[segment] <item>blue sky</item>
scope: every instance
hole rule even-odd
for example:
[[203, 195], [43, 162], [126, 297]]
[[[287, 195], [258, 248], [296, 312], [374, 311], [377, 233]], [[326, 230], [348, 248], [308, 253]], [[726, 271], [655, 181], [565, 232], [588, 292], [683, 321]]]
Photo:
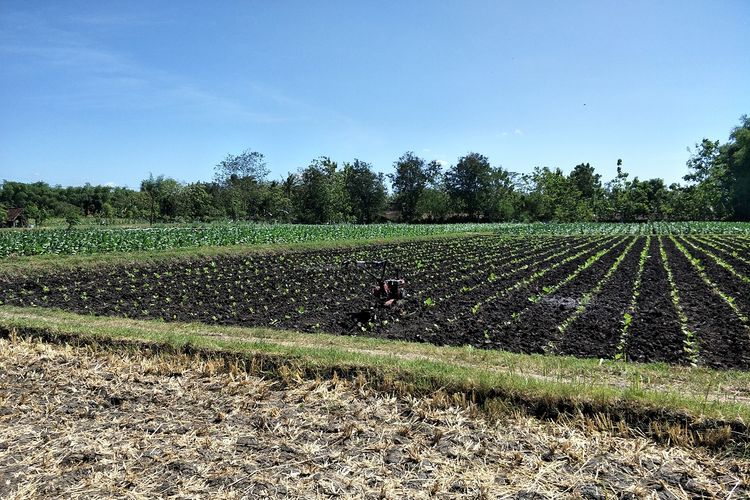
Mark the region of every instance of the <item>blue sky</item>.
[[517, 172], [529, 172], [536, 166], [560, 167], [567, 172], [579, 162], [590, 162], [606, 180], [614, 176], [616, 159], [622, 158], [626, 170], [642, 178], [661, 177], [672, 183], [685, 175], [686, 149], [704, 136], [725, 141], [742, 114], [750, 113], [750, 4], [747, 0], [723, 1], [341, 1], [147, 2], [1, 1], [0, 8], [0, 179], [68, 185], [109, 183], [135, 187], [152, 172], [185, 181], [211, 180], [214, 165], [226, 155], [249, 148], [265, 153], [272, 179], [305, 166], [316, 156], [327, 155], [340, 162], [360, 158], [385, 173], [405, 150], [450, 164], [471, 150], [487, 155], [492, 163]]

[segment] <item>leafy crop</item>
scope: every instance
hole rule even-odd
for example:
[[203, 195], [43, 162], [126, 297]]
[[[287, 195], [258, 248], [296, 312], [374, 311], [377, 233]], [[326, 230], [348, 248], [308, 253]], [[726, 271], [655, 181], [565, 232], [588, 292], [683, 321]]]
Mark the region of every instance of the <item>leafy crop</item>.
[[189, 247], [282, 244], [328, 241], [361, 240], [456, 233], [489, 232], [512, 236], [543, 235], [634, 235], [657, 234], [726, 234], [750, 236], [750, 223], [708, 222], [660, 222], [643, 224], [595, 223], [546, 224], [542, 223], [525, 224], [515, 223], [420, 225], [392, 224], [357, 225], [227, 224], [188, 226], [172, 226], [152, 228], [117, 228], [4, 230], [0, 231], [0, 258], [11, 255], [84, 254], [162, 250]]

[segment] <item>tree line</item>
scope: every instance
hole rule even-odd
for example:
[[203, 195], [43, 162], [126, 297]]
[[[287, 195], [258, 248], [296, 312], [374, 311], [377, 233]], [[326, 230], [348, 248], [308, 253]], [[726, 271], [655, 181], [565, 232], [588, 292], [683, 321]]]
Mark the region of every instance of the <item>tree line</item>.
[[92, 215], [106, 221], [114, 219], [173, 221], [247, 220], [306, 223], [371, 222], [386, 220], [413, 222], [442, 222], [463, 220], [533, 222], [695, 220], [750, 220], [750, 118], [743, 116], [724, 144], [704, 138], [691, 152], [683, 184], [666, 185], [662, 178], [642, 179], [628, 175], [621, 160], [617, 160], [615, 178], [605, 182], [589, 163], [579, 163], [566, 175], [560, 168], [538, 167], [530, 173], [516, 173], [491, 164], [486, 156], [471, 151], [448, 167], [407, 151], [394, 162], [392, 172], [386, 175], [375, 171], [370, 163], [357, 159], [341, 164], [325, 156], [312, 160], [309, 165], [278, 180], [268, 180], [269, 170], [263, 154], [249, 149], [237, 155], [229, 154], [215, 166], [215, 176], [212, 182], [181, 183], [171, 178], [150, 175], [137, 190], [120, 187], [96, 186], [61, 187], [39, 182], [29, 184], [4, 180], [0, 188], [0, 210], [23, 206], [28, 217], [40, 225], [49, 217], [75, 218]]

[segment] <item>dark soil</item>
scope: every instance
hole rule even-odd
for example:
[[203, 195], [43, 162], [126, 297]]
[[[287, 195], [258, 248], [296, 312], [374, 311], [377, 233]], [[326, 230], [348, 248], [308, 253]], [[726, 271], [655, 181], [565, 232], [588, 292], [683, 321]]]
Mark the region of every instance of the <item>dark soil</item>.
[[664, 243], [680, 294], [682, 307], [689, 320], [689, 326], [696, 332], [700, 358], [703, 364], [716, 368], [750, 369], [750, 331], [726, 302], [717, 294], [712, 292], [686, 257], [679, 251], [671, 240], [665, 238]]
[[610, 359], [615, 356], [620, 338], [619, 334], [623, 327], [623, 317], [631, 302], [634, 284], [637, 274], [640, 254], [646, 242], [645, 237], [633, 246], [624, 260], [603, 289], [607, 293], [602, 293], [592, 298], [591, 302], [586, 306], [585, 312], [570, 325], [563, 338], [557, 345], [559, 353], [583, 357], [594, 357]]
[[641, 288], [625, 348], [627, 358], [634, 361], [645, 362], [664, 361], [670, 363], [683, 364], [689, 361], [684, 349], [683, 341], [684, 336], [681, 330], [679, 317], [671, 299], [671, 293], [666, 271], [661, 261], [658, 238], [653, 237], [651, 243], [643, 274]]
[[[746, 316], [750, 315], [750, 284], [733, 274], [725, 268], [721, 266], [709, 255], [686, 244], [683, 237], [680, 241], [690, 254], [701, 261], [706, 273], [711, 280], [716, 283], [721, 291], [733, 298], [740, 311]], [[724, 260], [727, 264], [731, 265], [734, 270], [742, 275], [750, 277], [750, 267], [734, 258], [730, 255], [726, 255], [715, 249], [702, 245], [698, 242], [695, 242], [697, 247], [706, 249]]]
[[[500, 324], [495, 333], [497, 346], [525, 352], [541, 353], [546, 351], [549, 344], [556, 341], [559, 337], [558, 327], [578, 306], [583, 295], [593, 289], [606, 273], [630, 241], [625, 240], [612, 247], [607, 254], [553, 294], [544, 296], [535, 303], [530, 303], [528, 295], [519, 297], [515, 301], [517, 306], [523, 307], [518, 320], [513, 320]], [[588, 256], [570, 264], [562, 277], [563, 279], [587, 261]], [[539, 289], [542, 293], [545, 286], [552, 286], [561, 280], [553, 281], [554, 277], [550, 277]], [[495, 321], [502, 321], [503, 317], [495, 316]]]
[[[83, 267], [67, 273], [38, 273], [30, 276], [0, 275], [1, 303], [21, 306], [54, 307], [79, 313], [228, 325], [259, 326], [420, 341], [444, 345], [468, 345], [524, 352], [544, 352], [551, 344], [562, 352], [582, 356], [611, 357], [618, 340], [623, 312], [630, 299], [639, 254], [646, 237], [640, 237], [618, 270], [562, 339], [557, 328], [575, 309], [584, 295], [595, 287], [633, 237], [523, 237], [476, 236], [314, 251], [220, 256], [121, 266]], [[640, 361], [687, 362], [679, 319], [670, 298], [670, 289], [654, 237], [644, 272], [643, 283], [626, 348], [629, 359]], [[370, 294], [374, 280], [357, 268], [345, 265], [349, 260], [392, 260], [406, 275], [408, 297], [394, 309], [378, 308]], [[713, 320], [712, 327], [700, 327], [701, 336], [722, 337], [723, 347], [733, 346], [741, 352], [728, 354], [725, 362], [719, 353], [705, 358], [711, 366], [747, 367], [748, 343], [730, 338], [744, 336], [744, 326], [733, 320]], [[693, 308], [719, 300], [675, 257], [675, 272], [686, 285], [686, 304]], [[611, 251], [552, 295], [544, 296], [544, 288], [560, 283], [602, 248]], [[731, 288], [731, 281], [711, 267], [717, 280]], [[743, 289], [726, 288], [743, 301]], [[560, 266], [561, 260], [580, 253], [578, 257]], [[528, 298], [541, 294], [543, 298], [534, 304]], [[713, 332], [719, 326], [728, 329], [723, 333]]]
[[569, 254], [584, 252], [580, 257], [545, 274], [543, 278], [501, 297], [489, 304], [481, 306], [475, 314], [471, 308], [480, 301], [496, 292], [504, 290], [527, 278], [541, 269], [534, 267], [504, 277], [499, 277], [488, 286], [482, 289], [460, 294], [436, 308], [424, 307], [419, 308], [420, 315], [408, 318], [408, 322], [390, 337], [406, 340], [418, 339], [441, 345], [470, 345], [481, 348], [502, 348], [525, 353], [526, 346], [519, 343], [512, 344], [499, 342], [496, 337], [488, 332], [501, 322], [511, 318], [512, 313], [520, 310], [529, 304], [528, 297], [541, 291], [543, 287], [555, 283], [574, 270], [607, 243], [599, 242], [586, 245], [576, 251], [570, 250]]

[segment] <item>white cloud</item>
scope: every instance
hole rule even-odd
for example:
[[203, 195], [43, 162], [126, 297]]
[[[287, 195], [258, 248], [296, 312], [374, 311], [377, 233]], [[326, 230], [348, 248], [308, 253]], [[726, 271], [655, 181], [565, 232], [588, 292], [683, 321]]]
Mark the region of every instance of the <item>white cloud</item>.
[[518, 136], [522, 136], [523, 135], [523, 131], [517, 128], [516, 128], [513, 133]]
[[423, 148], [421, 151], [424, 153], [430, 153], [431, 151], [431, 149], [429, 148]]
[[449, 162], [445, 160], [439, 159], [435, 161], [442, 166], [448, 166], [449, 164]]

